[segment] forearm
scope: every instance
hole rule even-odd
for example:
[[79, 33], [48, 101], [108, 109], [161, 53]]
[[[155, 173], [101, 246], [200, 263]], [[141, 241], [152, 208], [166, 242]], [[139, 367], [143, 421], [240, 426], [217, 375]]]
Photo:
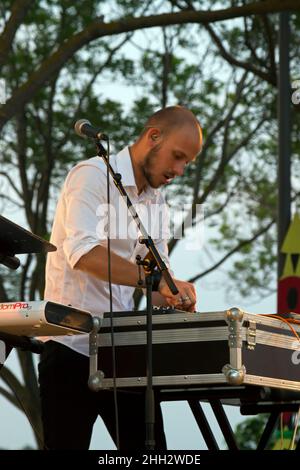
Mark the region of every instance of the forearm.
[[[161, 305], [171, 305], [187, 311], [195, 311], [196, 295], [194, 286], [188, 282], [178, 280], [174, 279], [179, 292], [176, 296], [172, 295], [163, 277], [159, 285], [159, 293], [154, 293], [154, 303]], [[81, 257], [74, 268], [83, 271], [104, 281], [108, 281], [108, 251], [106, 247], [98, 245], [89, 252]], [[121, 257], [113, 252], [111, 252], [111, 279], [114, 284], [138, 287], [139, 274], [137, 265]], [[141, 275], [144, 277], [143, 269], [141, 269]], [[165, 301], [161, 298], [165, 298]]]
[[[89, 252], [81, 257], [74, 268], [83, 271], [104, 281], [108, 281], [108, 252], [107, 248], [100, 245], [98, 245]], [[138, 286], [138, 280], [139, 274], [137, 265], [123, 258], [111, 251], [111, 280], [113, 284], [125, 285], [134, 287]]]

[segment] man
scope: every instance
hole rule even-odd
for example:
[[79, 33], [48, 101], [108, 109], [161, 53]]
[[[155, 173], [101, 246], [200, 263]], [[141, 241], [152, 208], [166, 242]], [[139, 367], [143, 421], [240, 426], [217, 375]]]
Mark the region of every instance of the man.
[[[108, 268], [107, 261], [107, 242], [99, 226], [99, 215], [106, 202], [106, 166], [98, 156], [76, 165], [68, 175], [59, 199], [50, 242], [56, 245], [57, 251], [49, 254], [47, 258], [45, 299], [89, 311], [98, 316], [109, 310]], [[88, 335], [48, 337], [39, 367], [39, 377], [45, 444], [45, 449], [88, 449], [94, 423], [99, 413], [116, 443], [116, 433], [113, 392], [107, 391], [93, 392], [88, 389]], [[170, 182], [174, 177], [182, 175], [187, 164], [195, 159], [202, 147], [202, 135], [201, 128], [193, 113], [183, 107], [175, 106], [159, 110], [148, 120], [142, 133], [133, 145], [124, 149], [115, 157], [111, 157], [110, 163], [117, 172], [121, 173], [123, 184], [134, 206], [141, 204], [163, 207], [163, 198], [158, 188]], [[139, 244], [137, 231], [135, 236], [125, 238], [111, 235], [111, 270], [113, 311], [127, 311], [133, 309], [132, 295], [140, 276], [135, 260], [136, 254], [145, 255], [145, 246]], [[120, 450], [142, 450], [145, 444], [144, 403], [143, 391], [134, 394], [130, 391], [117, 392]], [[153, 298], [156, 304], [168, 304], [190, 312], [195, 311], [196, 297], [194, 286], [187, 282], [174, 279], [179, 293], [173, 296], [162, 277]], [[156, 403], [156, 415], [155, 434], [157, 448], [166, 449], [160, 405]], [[166, 232], [165, 227], [158, 227], [160, 235], [156, 237], [156, 245], [168, 265]], [[119, 192], [111, 182], [111, 207], [119, 210]], [[163, 217], [152, 220], [151, 230], [158, 220], [166, 221], [168, 215], [163, 212]], [[125, 204], [118, 214], [124, 220], [122, 212], [127, 209]]]

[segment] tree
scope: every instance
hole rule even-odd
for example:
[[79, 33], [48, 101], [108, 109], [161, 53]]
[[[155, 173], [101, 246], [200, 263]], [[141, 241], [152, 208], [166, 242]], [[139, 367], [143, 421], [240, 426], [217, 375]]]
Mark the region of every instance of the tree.
[[[273, 279], [275, 226], [276, 110], [275, 102], [276, 68], [276, 17], [264, 15], [270, 11], [299, 10], [298, 2], [263, 1], [243, 5], [239, 1], [225, 2], [227, 8], [213, 12], [213, 2], [207, 0], [203, 11], [203, 2], [171, 1], [167, 3], [119, 0], [109, 4], [92, 0], [77, 5], [70, 1], [16, 2], [5, 0], [1, 5], [3, 32], [0, 38], [0, 64], [11, 98], [0, 109], [0, 124], [2, 128], [1, 177], [0, 197], [6, 210], [17, 206], [22, 211], [24, 223], [35, 233], [45, 238], [49, 236], [56, 194], [67, 169], [84, 155], [92, 155], [95, 149], [85, 147], [72, 133], [73, 122], [84, 114], [105, 129], [120, 147], [141, 131], [141, 123], [157, 108], [173, 103], [188, 105], [201, 119], [205, 134], [205, 144], [201, 157], [187, 172], [180, 184], [175, 181], [168, 189], [168, 199], [174, 209], [178, 208], [178, 197], [189, 203], [206, 205], [206, 219], [211, 231], [211, 242], [221, 257], [194, 275], [194, 281], [207, 274], [237, 253], [241, 254], [232, 266], [231, 279], [243, 292], [253, 289], [266, 293]], [[2, 271], [0, 290], [3, 299], [37, 299], [42, 296], [44, 259], [28, 256], [19, 275], [12, 278]], [[32, 358], [29, 353], [19, 353], [23, 373], [24, 385], [5, 367], [2, 376], [9, 388], [18, 390], [36, 430], [37, 442], [40, 434], [37, 382]], [[112, 81], [134, 88], [135, 96], [130, 106], [101, 94], [101, 80]], [[11, 391], [1, 388], [1, 392], [15, 405], [20, 406]], [[159, 25], [155, 32], [155, 42], [152, 30], [141, 41], [141, 31]], [[295, 35], [293, 49], [295, 56], [300, 36]], [[244, 225], [241, 208], [247, 213], [248, 227]], [[171, 252], [179, 242], [175, 236], [170, 245]], [[222, 21], [240, 17], [245, 19], [232, 23]], [[135, 53], [123, 49], [128, 43]], [[261, 277], [257, 280], [257, 264], [261, 270]], [[97, 20], [91, 23], [92, 14], [97, 14]], [[298, 118], [295, 122], [295, 135], [299, 125]], [[296, 15], [293, 19], [295, 27], [299, 21]], [[247, 16], [256, 13], [264, 16]]]
[[[184, 8], [184, 11], [137, 17], [128, 17], [126, 8], [123, 22], [121, 14], [118, 19], [106, 24], [101, 16], [93, 22], [86, 24], [83, 30], [71, 35], [60, 47], [43, 61], [40, 65], [16, 91], [0, 111], [0, 128], [21, 109], [24, 104], [33, 98], [40, 88], [55, 75], [66, 62], [81, 48], [97, 38], [110, 36], [145, 28], [151, 28], [157, 26], [163, 26], [192, 23], [205, 24], [258, 14], [263, 14], [284, 11], [298, 11], [300, 7], [297, 0], [287, 0], [283, 2], [279, 0], [265, 0], [267, 1], [254, 2], [240, 6], [230, 6], [226, 9], [211, 11], [195, 11]], [[22, 2], [22, 7], [17, 8], [17, 0], [13, 5], [11, 18], [7, 23], [0, 40], [0, 49], [3, 62], [8, 55], [17, 31], [22, 22], [29, 2]], [[130, 13], [137, 10], [138, 4], [134, 1]], [[118, 2], [122, 8], [126, 2]]]
[[[239, 449], [242, 450], [255, 450], [257, 447], [260, 438], [265, 428], [269, 415], [262, 414], [251, 418], [250, 418], [241, 423], [237, 425], [235, 432], [236, 441]], [[268, 441], [267, 449], [272, 450], [276, 439], [274, 435], [272, 435], [269, 442]]]

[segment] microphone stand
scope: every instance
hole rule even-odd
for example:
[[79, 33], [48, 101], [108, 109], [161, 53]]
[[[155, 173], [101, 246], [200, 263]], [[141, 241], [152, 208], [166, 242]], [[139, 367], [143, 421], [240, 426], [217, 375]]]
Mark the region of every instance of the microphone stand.
[[146, 294], [147, 302], [147, 347], [146, 360], [147, 382], [145, 401], [145, 412], [146, 440], [145, 442], [146, 450], [153, 450], [155, 446], [154, 426], [155, 422], [155, 408], [153, 388], [152, 348], [152, 300], [153, 280], [154, 272], [156, 268], [160, 271], [170, 290], [175, 296], [178, 292], [177, 288], [170, 274], [168, 269], [155, 245], [153, 240], [147, 232], [138, 215], [121, 181], [122, 176], [114, 171], [109, 162], [107, 154], [99, 139], [94, 139], [98, 153], [96, 154], [103, 159], [113, 180], [115, 185], [123, 198], [132, 217], [142, 235], [139, 241], [147, 246], [149, 251], [143, 261], [138, 255], [136, 261], [138, 266], [142, 265], [144, 269], [145, 275]]

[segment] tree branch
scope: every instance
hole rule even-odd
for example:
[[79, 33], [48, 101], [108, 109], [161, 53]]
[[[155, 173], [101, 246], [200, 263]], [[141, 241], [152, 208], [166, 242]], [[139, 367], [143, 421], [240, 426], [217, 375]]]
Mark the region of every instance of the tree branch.
[[26, 170], [26, 164], [27, 136], [27, 131], [26, 114], [23, 108], [22, 111], [17, 114], [17, 145], [18, 167], [22, 189], [22, 199], [24, 199], [24, 203], [26, 215], [29, 225], [34, 232], [34, 225], [33, 221], [34, 219], [31, 206], [32, 198], [33, 194], [29, 187], [28, 176]]
[[[226, 116], [221, 122], [226, 125], [224, 133], [224, 139], [221, 160], [212, 178], [200, 197], [195, 198], [195, 187], [194, 190], [194, 198], [192, 206], [186, 218], [176, 232], [175, 235], [169, 243], [169, 252], [172, 252], [180, 238], [179, 234], [183, 233], [183, 228], [187, 229], [189, 226], [189, 222], [193, 221], [196, 213], [195, 208], [195, 204], [203, 204], [212, 190], [214, 189], [222, 176], [226, 167], [239, 148], [239, 145], [227, 155], [225, 145], [227, 145], [228, 137], [228, 129], [235, 110], [240, 100], [242, 92], [244, 88], [247, 72], [245, 72], [237, 85], [237, 87], [235, 99]], [[253, 131], [242, 141], [245, 142], [245, 139], [250, 139], [253, 133]], [[214, 129], [218, 129], [218, 123]]]
[[5, 288], [3, 278], [1, 274], [0, 277], [0, 298], [2, 302], [8, 302], [12, 300], [10, 299], [9, 298], [7, 292]]
[[253, 130], [243, 139], [234, 147], [230, 153], [229, 157], [231, 160], [231, 154], [232, 156], [235, 154], [242, 148], [248, 144], [251, 139], [266, 120], [266, 115], [263, 115], [262, 117]]
[[25, 299], [25, 294], [27, 278], [27, 274], [30, 267], [31, 263], [33, 259], [33, 255], [31, 254], [27, 254], [26, 261], [24, 265], [21, 273], [20, 288], [20, 292], [19, 294], [21, 299]]
[[5, 26], [4, 30], [0, 36], [0, 69], [5, 63], [10, 52], [15, 35], [22, 22], [26, 15], [29, 8], [34, 2], [31, 0], [15, 0], [12, 6], [11, 15]]
[[235, 111], [237, 107], [240, 102], [240, 99], [244, 90], [245, 86], [245, 84], [248, 72], [246, 71], [245, 71], [242, 76], [238, 84], [236, 89], [235, 98], [227, 114], [224, 124], [225, 129], [224, 130], [224, 135], [222, 148], [221, 165], [224, 161], [225, 164], [228, 159], [227, 153], [228, 143], [229, 131], [230, 123], [233, 117]]
[[[16, 399], [16, 403], [12, 402], [19, 409], [24, 412], [33, 430], [37, 442], [40, 447], [42, 444], [42, 428], [40, 414], [40, 409], [37, 403], [39, 404], [39, 397], [36, 382], [36, 378], [32, 382], [31, 377], [33, 368], [32, 357], [32, 353], [18, 351], [19, 357], [23, 371], [24, 378], [27, 375], [28, 371], [24, 371], [23, 366], [29, 366], [29, 379], [25, 382], [27, 386], [23, 386], [10, 370], [4, 366], [1, 370], [0, 376], [13, 392]], [[22, 362], [22, 356], [26, 358], [24, 362]]]
[[[25, 103], [32, 100], [42, 86], [54, 76], [79, 49], [94, 40], [101, 37], [106, 37], [131, 31], [159, 26], [167, 26], [171, 25], [193, 23], [206, 25], [211, 23], [250, 15], [272, 13], [284, 11], [300, 11], [300, 5], [298, 0], [264, 0], [266, 1], [254, 2], [247, 5], [218, 10], [208, 11], [183, 11], [172, 13], [168, 13], [137, 18], [133, 17], [121, 18], [117, 21], [113, 21], [109, 23], [104, 23], [101, 19], [97, 19], [81, 32], [76, 34], [62, 44], [52, 55], [48, 57], [33, 74], [29, 78], [0, 109], [0, 130], [7, 121], [21, 110]], [[263, 76], [262, 78], [269, 79], [270, 77]]]
[[24, 397], [24, 388], [20, 381], [17, 378], [6, 366], [3, 366], [0, 373], [0, 377], [3, 381], [10, 389], [14, 394], [15, 396], [14, 400], [11, 400], [11, 403], [15, 405], [18, 409], [22, 410], [21, 402]]
[[6, 177], [7, 181], [8, 180], [10, 187], [14, 190], [18, 197], [23, 198], [23, 196], [21, 192], [16, 186], [11, 177], [6, 172], [2, 171], [0, 171], [0, 176]]
[[[83, 102], [85, 97], [87, 96], [96, 80], [98, 76], [106, 67], [110, 65], [114, 54], [128, 41], [131, 35], [127, 34], [125, 38], [118, 44], [114, 48], [110, 49], [108, 55], [106, 59], [99, 67], [94, 73], [91, 78], [87, 83], [84, 90], [81, 95], [78, 102], [77, 106], [73, 113], [74, 119], [80, 114], [82, 107]], [[73, 129], [69, 128], [67, 131], [54, 148], [54, 154], [58, 154], [61, 150], [63, 146], [69, 139], [69, 137]]]
[[0, 387], [0, 395], [4, 396], [8, 401], [18, 409], [21, 411], [23, 411], [18, 401], [15, 396], [5, 389], [6, 388]]
[[271, 27], [269, 19], [266, 15], [262, 16], [263, 23], [265, 27], [265, 31], [268, 45], [268, 51], [270, 63], [270, 67], [271, 73], [275, 78], [276, 80], [277, 74], [275, 58], [275, 49], [274, 40], [273, 40]]
[[[248, 29], [248, 18], [245, 17], [244, 20], [244, 40], [245, 44], [248, 48], [249, 49], [254, 60], [259, 63], [263, 68], [266, 64], [265, 60], [264, 60], [257, 55], [256, 48], [252, 45], [250, 37], [251, 32]], [[253, 36], [253, 31], [252, 34], [251, 36]]]
[[23, 210], [24, 208], [24, 204], [22, 204], [16, 200], [12, 198], [6, 194], [2, 194], [1, 192], [0, 196], [0, 200], [1, 198], [4, 202], [5, 203], [9, 202], [13, 204], [13, 206], [19, 207], [18, 208]]
[[274, 218], [268, 225], [260, 230], [255, 234], [251, 237], [243, 240], [238, 243], [236, 247], [231, 250], [219, 260], [219, 261], [209, 268], [201, 273], [189, 279], [189, 282], [194, 282], [208, 274], [216, 269], [220, 266], [228, 259], [234, 254], [238, 252], [242, 248], [250, 244], [259, 238], [263, 233], [267, 232], [270, 228], [275, 222]]
[[216, 209], [215, 210], [208, 213], [205, 213], [205, 220], [206, 220], [222, 212], [229, 203], [232, 198], [232, 197], [236, 195], [236, 191], [235, 190], [231, 190], [233, 191], [230, 191], [225, 200], [223, 204], [222, 204]]
[[209, 133], [206, 138], [202, 149], [201, 154], [197, 159], [197, 163], [194, 180], [194, 186], [193, 193], [194, 191], [193, 200], [193, 204], [196, 204], [198, 197], [201, 179], [202, 172], [210, 146], [212, 143], [215, 136], [218, 132], [224, 125], [225, 119], [221, 119], [213, 128]]
[[275, 77], [271, 74], [263, 71], [255, 67], [249, 62], [240, 61], [231, 55], [225, 48], [221, 40], [216, 33], [212, 27], [208, 24], [206, 24], [205, 27], [209, 33], [214, 42], [218, 48], [221, 55], [224, 59], [232, 65], [242, 68], [247, 71], [250, 72], [271, 84], [271, 85], [276, 86], [277, 82], [276, 75]]

